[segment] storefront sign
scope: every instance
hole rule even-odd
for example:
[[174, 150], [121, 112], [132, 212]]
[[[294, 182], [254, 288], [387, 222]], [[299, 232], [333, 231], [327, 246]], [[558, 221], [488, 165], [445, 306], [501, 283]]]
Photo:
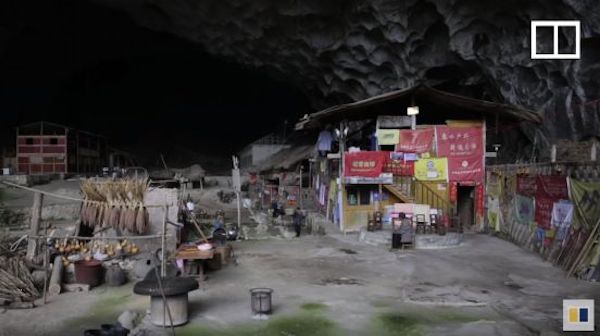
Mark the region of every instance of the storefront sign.
[[447, 157], [449, 166], [449, 180], [459, 182], [474, 181], [478, 182], [484, 180], [484, 154], [485, 144], [483, 138], [483, 129], [480, 127], [460, 127], [436, 126], [435, 128], [437, 139], [437, 153], [438, 157]]
[[360, 177], [358, 176], [344, 177], [344, 184], [393, 184], [393, 174], [389, 173], [383, 173], [377, 177]]
[[416, 153], [420, 153], [429, 152], [432, 148], [433, 140], [435, 131], [434, 128], [423, 128], [425, 129], [409, 130], [399, 130], [399, 141], [396, 147], [396, 151]]
[[568, 199], [568, 192], [566, 180], [565, 176], [537, 176], [537, 189], [535, 199], [535, 219], [539, 228], [550, 229], [551, 225], [552, 210], [554, 203], [562, 199]]
[[399, 143], [399, 129], [378, 129], [376, 133], [378, 145], [395, 145]]
[[344, 176], [351, 177], [351, 176], [364, 177], [379, 177], [383, 170], [384, 165], [389, 158], [389, 153], [381, 151], [362, 151], [360, 152], [348, 152], [344, 154]]
[[516, 185], [517, 193], [524, 196], [533, 197], [536, 195], [537, 186], [537, 182], [535, 177], [533, 176], [525, 176], [519, 175], [521, 176], [517, 176], [517, 180]]
[[447, 158], [431, 158], [429, 159], [421, 159], [415, 162], [415, 179], [423, 181], [448, 181], [448, 162]]

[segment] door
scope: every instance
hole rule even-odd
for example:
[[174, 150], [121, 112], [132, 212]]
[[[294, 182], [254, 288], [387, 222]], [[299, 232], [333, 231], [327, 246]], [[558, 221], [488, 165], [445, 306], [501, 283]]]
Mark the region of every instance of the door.
[[457, 204], [458, 218], [460, 225], [460, 227], [466, 230], [471, 230], [475, 223], [475, 201], [475, 186], [465, 186], [459, 184], [457, 191]]

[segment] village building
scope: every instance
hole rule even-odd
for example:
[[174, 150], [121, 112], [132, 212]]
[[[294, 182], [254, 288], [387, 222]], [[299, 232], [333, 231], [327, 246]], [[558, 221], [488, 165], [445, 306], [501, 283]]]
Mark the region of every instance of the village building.
[[58, 124], [43, 121], [17, 126], [16, 133], [16, 170], [17, 174], [40, 175], [90, 174], [99, 174], [103, 166], [108, 165], [109, 153], [108, 140], [104, 136]]
[[250, 170], [252, 169], [276, 153], [286, 148], [290, 148], [290, 144], [286, 144], [285, 139], [274, 134], [269, 134], [249, 144], [241, 150], [239, 154], [240, 162], [240, 167], [245, 170]]
[[438, 225], [457, 230], [481, 230], [484, 224], [486, 161], [499, 162], [524, 155], [525, 151], [535, 151], [535, 125], [542, 121], [537, 113], [512, 106], [474, 99], [445, 92], [426, 86], [417, 86], [405, 90], [395, 91], [361, 101], [336, 106], [308, 115], [297, 123], [296, 130], [302, 132], [330, 132], [339, 149], [321, 152], [311, 170], [310, 183], [322, 213], [337, 224], [343, 232], [358, 231], [374, 222], [390, 225], [393, 219], [404, 213], [424, 232], [434, 231]]

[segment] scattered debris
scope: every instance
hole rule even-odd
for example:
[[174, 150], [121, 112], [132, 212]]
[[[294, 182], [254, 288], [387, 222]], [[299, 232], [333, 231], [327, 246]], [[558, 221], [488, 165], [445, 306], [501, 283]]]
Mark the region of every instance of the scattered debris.
[[90, 285], [88, 284], [70, 283], [72, 284], [63, 284], [62, 289], [66, 292], [88, 292], [90, 289]]
[[0, 299], [4, 299], [8, 302], [14, 303], [21, 302], [32, 302], [41, 296], [39, 291], [34, 284], [33, 278], [22, 257], [4, 257], [0, 257]]
[[220, 190], [217, 194], [217, 195], [219, 198], [220, 202], [225, 203], [231, 203], [236, 197], [236, 196], [235, 192], [226, 192], [222, 190]]
[[133, 330], [135, 326], [135, 322], [138, 316], [139, 315], [135, 312], [134, 312], [127, 310], [122, 313], [119, 316], [117, 320], [120, 324], [120, 325], [129, 330]]

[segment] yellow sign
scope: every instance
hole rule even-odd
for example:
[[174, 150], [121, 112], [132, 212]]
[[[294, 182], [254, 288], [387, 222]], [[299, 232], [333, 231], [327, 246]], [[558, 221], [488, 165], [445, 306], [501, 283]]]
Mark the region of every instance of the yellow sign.
[[397, 145], [399, 142], [399, 134], [400, 134], [398, 129], [378, 129], [376, 134], [378, 143], [380, 145]]
[[415, 179], [423, 181], [448, 181], [448, 176], [447, 172], [448, 170], [448, 163], [447, 158], [428, 158], [426, 159], [420, 159], [415, 162]]

